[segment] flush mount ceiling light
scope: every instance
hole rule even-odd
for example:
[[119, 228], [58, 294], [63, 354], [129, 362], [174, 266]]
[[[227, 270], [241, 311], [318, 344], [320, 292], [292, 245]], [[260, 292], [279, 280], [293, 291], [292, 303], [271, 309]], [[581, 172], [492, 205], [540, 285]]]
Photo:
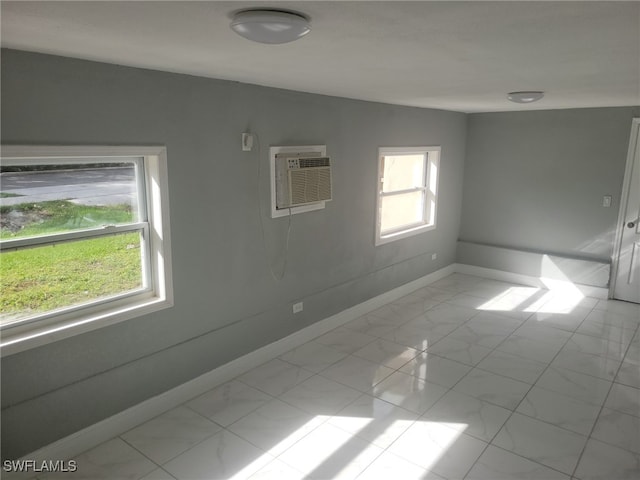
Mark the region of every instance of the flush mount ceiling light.
[[260, 9], [252, 9], [238, 12], [234, 15], [230, 25], [232, 30], [242, 37], [259, 43], [270, 44], [279, 44], [291, 42], [300, 38], [310, 32], [311, 28], [308, 18], [301, 14], [294, 12], [278, 10]]
[[544, 97], [544, 92], [540, 91], [520, 91], [518, 92], [512, 92], [508, 93], [507, 98], [511, 101], [515, 103], [519, 103], [524, 104], [531, 103], [539, 100]]

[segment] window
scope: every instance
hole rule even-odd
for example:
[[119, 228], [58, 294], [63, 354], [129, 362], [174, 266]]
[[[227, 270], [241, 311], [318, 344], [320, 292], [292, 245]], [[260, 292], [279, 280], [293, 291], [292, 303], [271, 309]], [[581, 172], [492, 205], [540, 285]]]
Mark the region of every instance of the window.
[[3, 146], [0, 170], [0, 290], [0, 325], [4, 355], [127, 319], [172, 305], [166, 164], [166, 150], [162, 147], [47, 147]]
[[379, 148], [378, 190], [375, 244], [379, 245], [436, 228], [437, 192], [439, 168], [440, 147], [408, 147], [406, 148]]

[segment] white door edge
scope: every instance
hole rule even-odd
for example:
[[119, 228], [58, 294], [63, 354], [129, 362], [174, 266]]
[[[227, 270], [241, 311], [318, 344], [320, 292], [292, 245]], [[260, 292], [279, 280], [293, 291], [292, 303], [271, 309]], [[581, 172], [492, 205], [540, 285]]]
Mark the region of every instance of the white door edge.
[[612, 253], [610, 274], [609, 291], [609, 298], [613, 299], [615, 295], [616, 282], [619, 270], [619, 264], [624, 230], [626, 227], [625, 223], [629, 197], [631, 189], [632, 174], [636, 153], [636, 149], [639, 145], [640, 125], [640, 118], [633, 118], [628, 150], [620, 204], [614, 242], [614, 248]]

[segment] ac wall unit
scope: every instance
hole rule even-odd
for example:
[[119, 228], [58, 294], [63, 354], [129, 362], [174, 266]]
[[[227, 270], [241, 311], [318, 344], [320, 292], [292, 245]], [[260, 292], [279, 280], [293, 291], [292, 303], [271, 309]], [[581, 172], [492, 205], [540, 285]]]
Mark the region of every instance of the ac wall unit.
[[286, 209], [331, 200], [332, 196], [331, 173], [331, 164], [330, 157], [322, 156], [316, 152], [305, 152], [301, 153], [285, 153], [276, 155], [276, 209]]

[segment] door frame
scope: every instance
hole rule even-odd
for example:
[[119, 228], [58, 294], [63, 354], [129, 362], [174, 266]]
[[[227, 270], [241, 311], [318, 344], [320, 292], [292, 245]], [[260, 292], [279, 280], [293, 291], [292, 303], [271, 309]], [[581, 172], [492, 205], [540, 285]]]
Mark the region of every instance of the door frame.
[[609, 288], [608, 298], [613, 299], [619, 267], [619, 263], [622, 243], [623, 232], [625, 228], [625, 221], [627, 209], [627, 205], [631, 187], [631, 174], [636, 152], [636, 148], [640, 148], [640, 144], [638, 142], [638, 138], [640, 134], [640, 118], [633, 118], [630, 137], [621, 197], [615, 235], [614, 248], [612, 253], [611, 262]]

